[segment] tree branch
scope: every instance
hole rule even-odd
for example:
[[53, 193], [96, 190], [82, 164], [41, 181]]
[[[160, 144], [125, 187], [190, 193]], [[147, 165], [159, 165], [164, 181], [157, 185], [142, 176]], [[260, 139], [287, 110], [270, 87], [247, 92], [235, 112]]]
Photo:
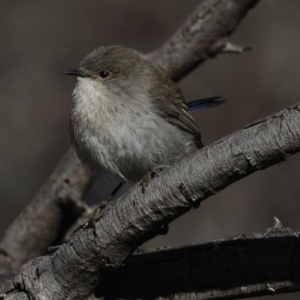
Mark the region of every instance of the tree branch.
[[157, 67], [165, 72], [168, 76], [174, 80], [178, 80], [192, 70], [209, 58], [213, 58], [218, 54], [223, 52], [224, 47], [228, 46], [228, 38], [232, 32], [236, 29], [240, 21], [259, 1], [247, 0], [239, 1], [213, 0], [211, 1], [203, 1], [187, 19], [180, 29], [175, 32], [175, 34], [158, 49], [148, 55], [148, 59], [154, 62]]
[[29, 205], [25, 209], [10, 226], [7, 230], [0, 244], [0, 272], [16, 267], [34, 257], [44, 254], [49, 246], [55, 242], [63, 232], [63, 223], [75, 217], [74, 214], [81, 210], [86, 210], [85, 205], [81, 200], [83, 193], [91, 185], [91, 180], [85, 169], [81, 165], [74, 151], [70, 148], [46, 183], [40, 190]]
[[[75, 233], [69, 243], [61, 246], [52, 256], [39, 257], [16, 269], [4, 275], [0, 281], [0, 294], [12, 293], [5, 299], [19, 299], [23, 293], [37, 297], [56, 300], [68, 298], [75, 299], [83, 299], [90, 295], [96, 286], [102, 287], [102, 278], [109, 268], [120, 267], [124, 261], [139, 246], [154, 236], [160, 229], [192, 208], [198, 206], [200, 202], [223, 189], [230, 184], [255, 172], [282, 161], [288, 156], [300, 151], [300, 103], [297, 104], [267, 118], [257, 121], [219, 141], [198, 151], [194, 155], [163, 171], [160, 176], [153, 178], [143, 194], [141, 185], [137, 184], [117, 201], [112, 201], [99, 215], [98, 219], [93, 219], [84, 227]], [[271, 279], [267, 277], [264, 282]]]
[[275, 217], [275, 225], [263, 234], [245, 234], [231, 238], [193, 246], [170, 249], [164, 249], [135, 254], [128, 258], [125, 264], [119, 268], [107, 270], [100, 278], [100, 283], [94, 295], [88, 299], [170, 299], [172, 294], [172, 299], [225, 299], [247, 298], [266, 295], [272, 295], [300, 290], [300, 259], [299, 253], [300, 231], [293, 231], [288, 228], [284, 228]]
[[[78, 200], [83, 198], [92, 181], [91, 177], [83, 168], [73, 152], [69, 150], [50, 178], [27, 207], [8, 228], [3, 239], [0, 244], [0, 271], [4, 271], [17, 266], [36, 256], [44, 254], [49, 246], [53, 244], [60, 236], [65, 218], [65, 211], [76, 213], [78, 204], [82, 206]], [[155, 66], [165, 71], [170, 78], [177, 80], [181, 78], [194, 68], [207, 59], [222, 51], [223, 47], [222, 41], [226, 42], [227, 37], [235, 30], [239, 22], [259, 0], [204, 0], [187, 19], [185, 23], [160, 49], [146, 56]], [[70, 204], [74, 208], [70, 210]]]

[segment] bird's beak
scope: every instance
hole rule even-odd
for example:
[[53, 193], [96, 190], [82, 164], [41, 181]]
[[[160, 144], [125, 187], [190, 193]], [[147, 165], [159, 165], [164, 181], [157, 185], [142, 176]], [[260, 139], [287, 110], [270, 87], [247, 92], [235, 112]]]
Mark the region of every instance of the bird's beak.
[[78, 69], [79, 70], [69, 70], [64, 72], [64, 74], [78, 77], [89, 77], [89, 75], [84, 72], [83, 71]]

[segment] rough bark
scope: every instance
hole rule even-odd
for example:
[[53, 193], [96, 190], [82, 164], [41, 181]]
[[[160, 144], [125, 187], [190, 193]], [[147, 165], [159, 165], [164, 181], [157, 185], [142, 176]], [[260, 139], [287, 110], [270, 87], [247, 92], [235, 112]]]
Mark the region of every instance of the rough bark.
[[[103, 288], [102, 278], [110, 268], [120, 267], [124, 261], [128, 257], [142, 244], [151, 238], [160, 230], [176, 218], [198, 206], [200, 202], [212, 195], [219, 192], [230, 184], [252, 173], [285, 160], [287, 156], [294, 154], [300, 150], [300, 102], [276, 114], [253, 123], [248, 126], [209, 146], [202, 149], [178, 164], [163, 171], [159, 176], [152, 179], [144, 192], [139, 183], [117, 201], [110, 203], [81, 229], [75, 233], [69, 243], [61, 246], [52, 256], [39, 257], [4, 275], [0, 281], [0, 294], [8, 294], [5, 299], [19, 299], [25, 295], [39, 299], [83, 299], [91, 295], [96, 286]], [[277, 268], [278, 264], [274, 264], [272, 268]], [[276, 248], [269, 250], [276, 252]], [[266, 281], [273, 279], [266, 277]]]
[[280, 293], [286, 293], [300, 290], [300, 261], [299, 248], [300, 244], [299, 231], [283, 227], [275, 217], [275, 225], [263, 234], [245, 234], [223, 240], [219, 240], [208, 243], [173, 249], [160, 249], [132, 255], [120, 268], [109, 270], [101, 276], [99, 285], [94, 295], [88, 299], [201, 299], [218, 299], [247, 298], [266, 295], [274, 295]]
[[246, 47], [234, 46], [228, 42], [228, 38], [232, 32], [236, 29], [241, 19], [246, 15], [248, 11], [256, 5], [259, 1], [246, 0], [238, 1], [215, 0], [213, 1], [202, 1], [191, 15], [187, 19], [185, 23], [176, 31], [172, 37], [168, 40], [159, 49], [147, 55], [149, 59], [154, 62], [157, 67], [165, 72], [168, 76], [174, 80], [179, 80], [182, 76], [186, 74], [208, 59], [216, 56], [217, 54], [226, 52], [235, 53], [242, 53], [251, 47]]
[[[92, 178], [83, 168], [74, 154], [70, 149], [50, 178], [27, 207], [8, 228], [3, 239], [0, 244], [0, 272], [4, 271], [17, 266], [36, 256], [44, 254], [49, 245], [53, 245], [59, 237], [66, 222], [66, 213], [72, 215], [78, 211], [78, 206], [84, 206], [80, 202], [92, 182]], [[187, 19], [187, 20], [163, 46], [156, 51], [146, 56], [155, 66], [166, 72], [169, 77], [175, 80], [180, 79], [191, 70], [207, 59], [221, 53], [226, 45], [226, 39], [237, 27], [239, 22], [252, 7], [259, 1], [257, 0], [204, 0], [195, 10]]]

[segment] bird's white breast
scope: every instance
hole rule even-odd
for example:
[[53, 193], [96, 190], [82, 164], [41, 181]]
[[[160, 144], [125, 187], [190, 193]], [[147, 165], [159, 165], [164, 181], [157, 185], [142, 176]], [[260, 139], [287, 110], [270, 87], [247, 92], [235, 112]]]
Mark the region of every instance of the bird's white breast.
[[146, 93], [131, 95], [122, 94], [118, 96], [111, 93], [105, 86], [88, 79], [79, 79], [74, 92], [74, 105], [71, 117], [71, 129], [72, 139], [78, 154], [82, 161], [92, 170], [97, 173], [103, 170], [124, 180], [137, 181], [149, 171], [155, 168], [167, 166], [182, 158], [192, 151], [193, 144], [191, 135], [181, 130], [176, 126], [169, 123], [158, 114], [152, 102], [145, 98]]

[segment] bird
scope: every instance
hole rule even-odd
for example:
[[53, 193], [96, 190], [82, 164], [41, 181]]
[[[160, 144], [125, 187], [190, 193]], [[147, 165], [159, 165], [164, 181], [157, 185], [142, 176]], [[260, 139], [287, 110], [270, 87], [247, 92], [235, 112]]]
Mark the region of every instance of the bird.
[[103, 46], [89, 53], [81, 62], [79, 68], [66, 71], [65, 74], [78, 77], [74, 90], [70, 120], [70, 130], [71, 140], [79, 158], [86, 167], [96, 176], [103, 172], [109, 177], [117, 178], [123, 182], [129, 181], [137, 183], [148, 173], [154, 170], [167, 168], [203, 147], [199, 127], [189, 112], [218, 105], [224, 102], [223, 97], [213, 97], [194, 101], [187, 104], [180, 88], [161, 71], [156, 68], [137, 51], [126, 47], [117, 45], [118, 46]]

